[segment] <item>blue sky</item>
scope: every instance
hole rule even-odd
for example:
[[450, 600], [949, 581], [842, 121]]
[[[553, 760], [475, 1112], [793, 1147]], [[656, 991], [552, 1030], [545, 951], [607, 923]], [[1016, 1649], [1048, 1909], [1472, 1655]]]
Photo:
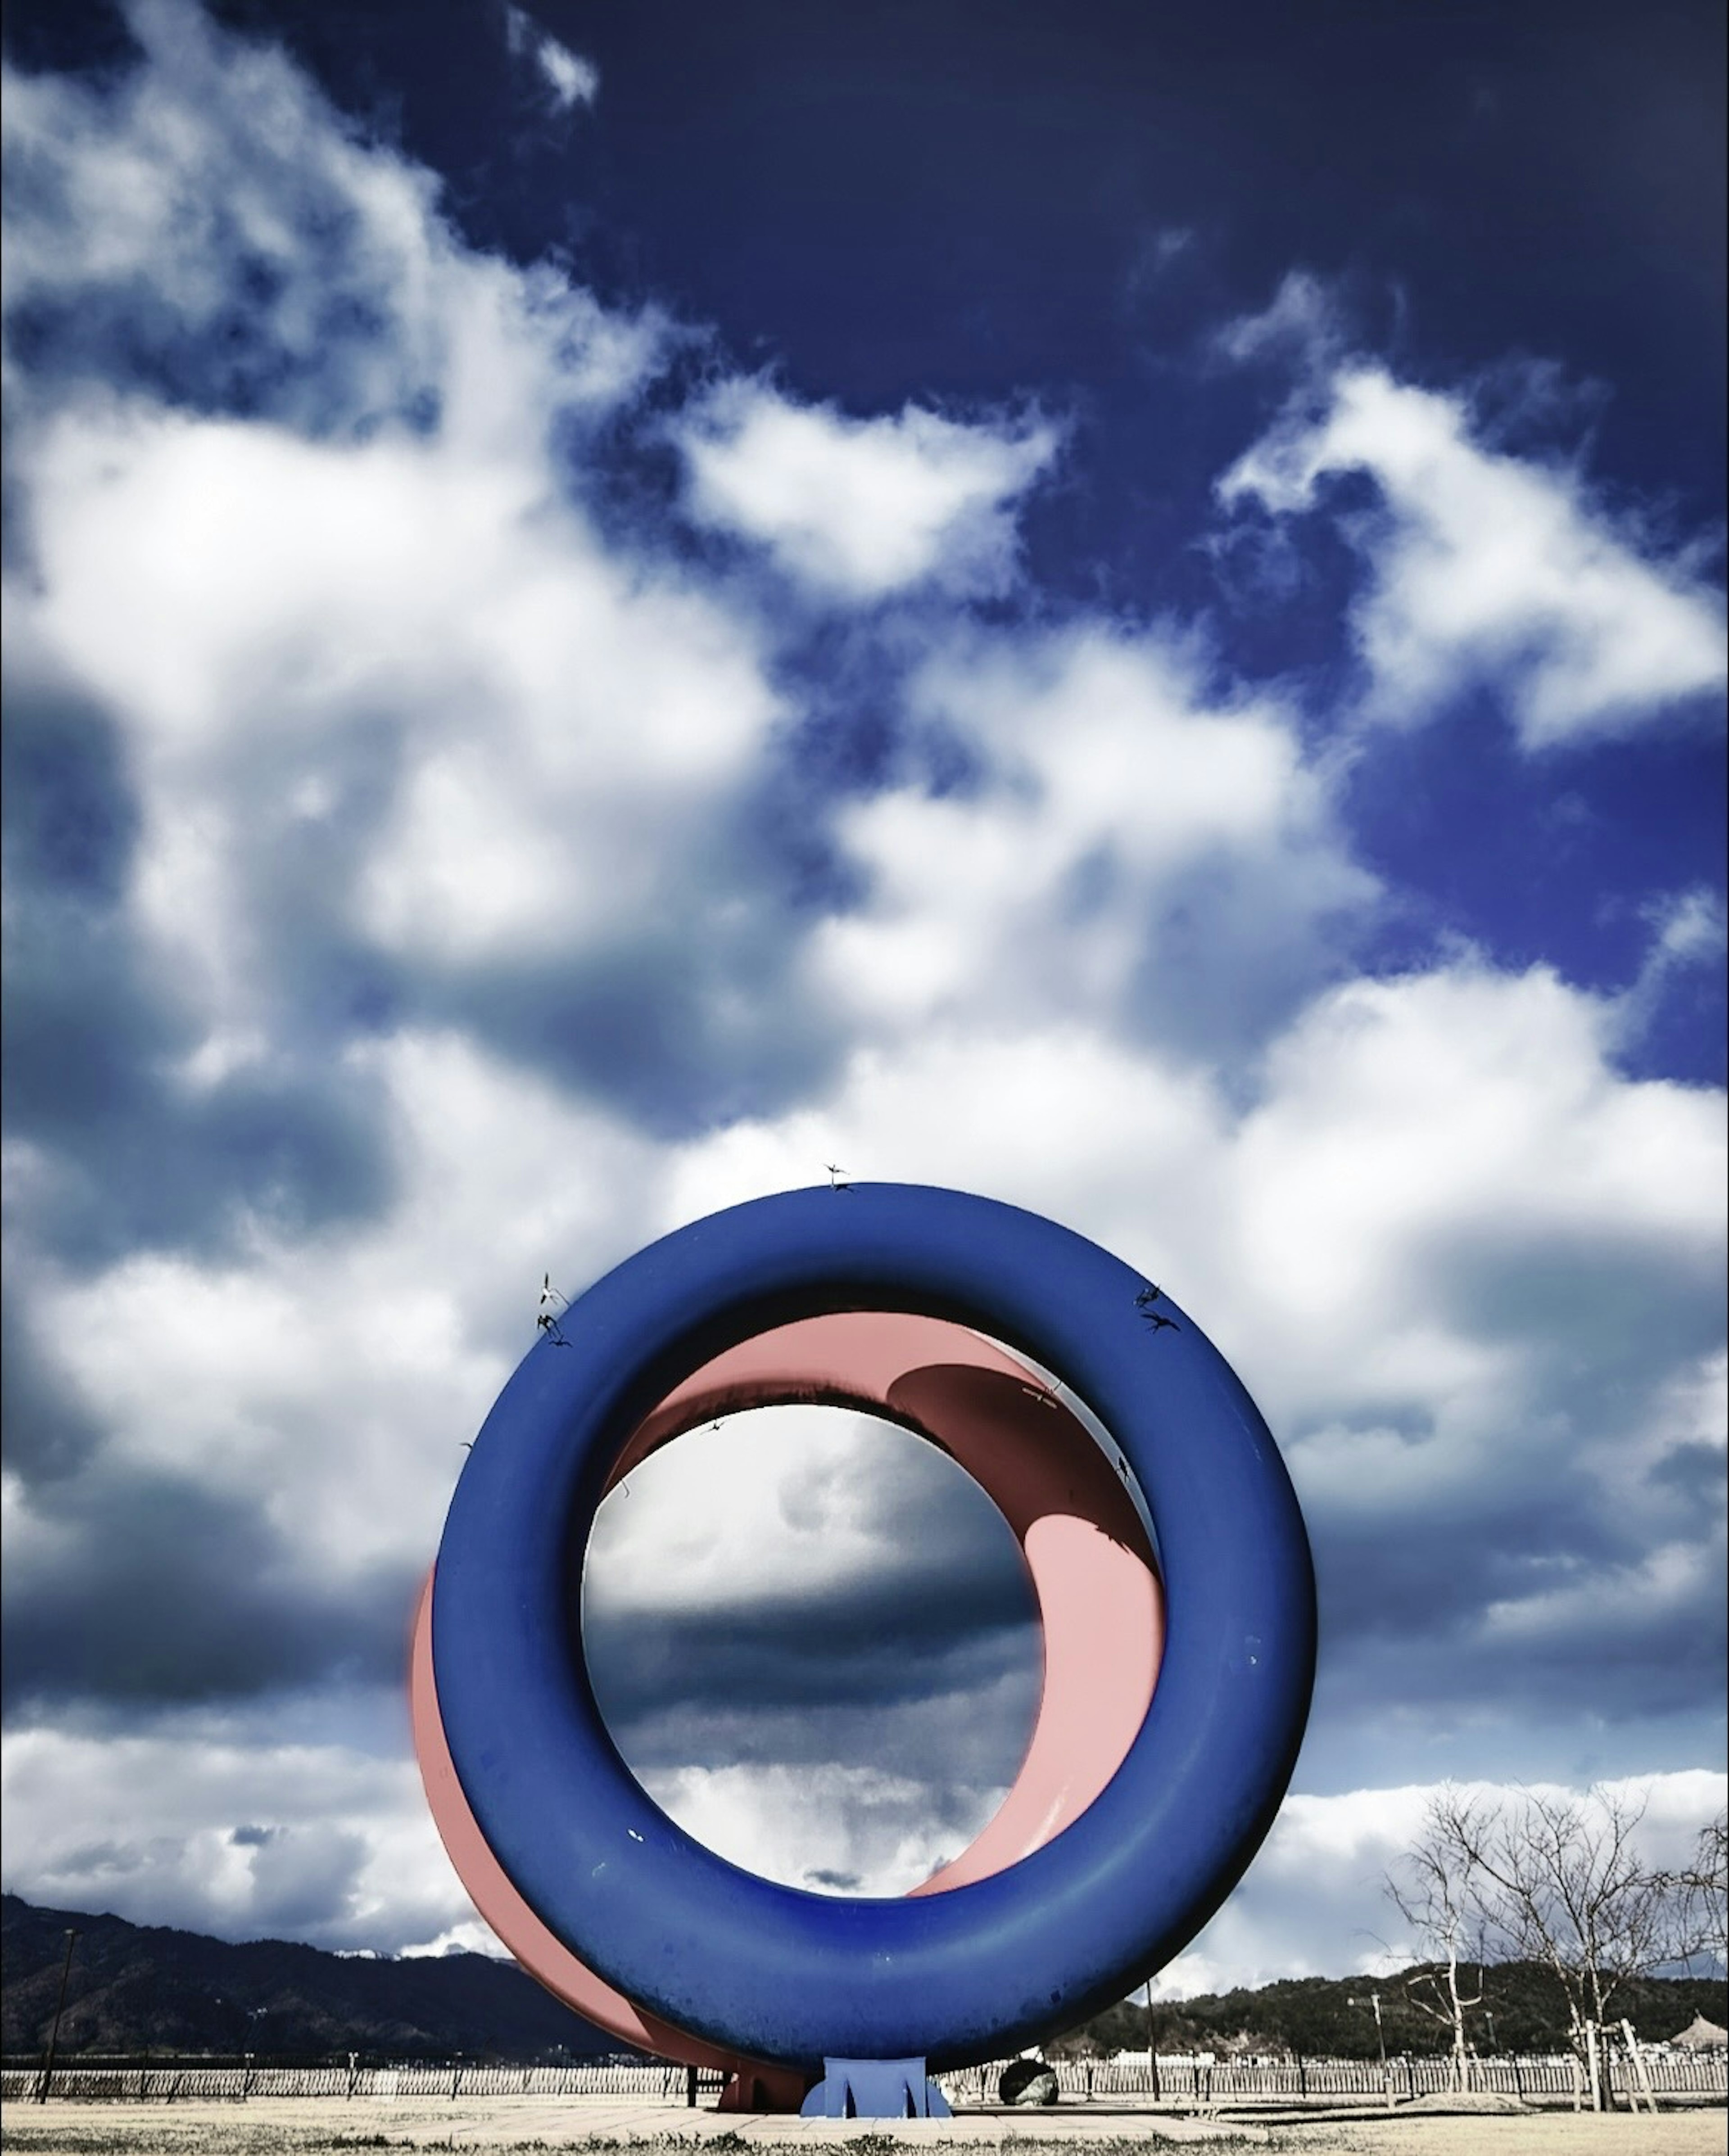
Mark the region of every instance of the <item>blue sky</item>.
[[[400, 1691], [406, 1616], [469, 1437], [529, 1338], [542, 1271], [571, 1293], [652, 1235], [734, 1199], [850, 1172], [968, 1187], [1050, 1213], [1170, 1283], [1239, 1368], [1280, 1438], [1310, 1518], [1322, 1585], [1323, 1676], [1294, 1794], [1260, 1863], [1166, 1988], [1355, 1966], [1400, 1947], [1376, 1882], [1436, 1781], [1640, 1783], [1655, 1845], [1679, 1846], [1723, 1798], [1723, 291], [1721, 9], [1065, 6], [986, 25], [967, 8], [22, 5], [6, 27], [7, 1884], [38, 1900], [393, 1953], [476, 1936], [418, 1797]], [[677, 1447], [604, 1516], [588, 1578], [588, 1644], [623, 1748], [662, 1802], [740, 1861], [811, 1885], [896, 1891], [958, 1846], [1011, 1777], [1037, 1687], [1037, 1642], [1007, 1533], [935, 1455], [856, 1419], [783, 1414]]]

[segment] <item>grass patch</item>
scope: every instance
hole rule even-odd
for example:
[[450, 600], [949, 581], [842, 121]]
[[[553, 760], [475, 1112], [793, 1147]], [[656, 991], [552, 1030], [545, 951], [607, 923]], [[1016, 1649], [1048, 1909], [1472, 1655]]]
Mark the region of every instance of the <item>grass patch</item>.
[[[418, 2138], [412, 2133], [247, 2119], [239, 2110], [218, 2118], [107, 2121], [90, 2118], [63, 2122], [19, 2117], [11, 2106], [0, 2138], [5, 2156], [338, 2156], [354, 2150], [398, 2150], [413, 2156], [755, 2156], [758, 2146], [732, 2130], [705, 2136], [673, 2128], [623, 2141], [610, 2133], [582, 2133], [568, 2138], [504, 2138], [494, 2142]], [[1167, 2146], [1157, 2134], [1129, 2131], [1082, 2143], [1039, 2133], [1031, 2120], [1013, 2138], [1013, 2156], [1154, 2156]], [[789, 2143], [786, 2156], [906, 2156], [907, 2146], [888, 2130], [866, 2132], [854, 2138]], [[997, 2156], [996, 2143], [967, 2138], [941, 2143], [943, 2156]], [[1205, 2144], [1209, 2152], [1265, 2148], [1265, 2140], [1232, 2133]], [[1314, 2148], [1311, 2142], [1281, 2145]]]

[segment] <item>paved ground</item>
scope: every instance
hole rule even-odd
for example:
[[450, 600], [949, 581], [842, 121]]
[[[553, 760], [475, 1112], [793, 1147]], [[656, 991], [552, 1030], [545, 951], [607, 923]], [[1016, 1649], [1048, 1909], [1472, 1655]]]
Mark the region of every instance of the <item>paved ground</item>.
[[1429, 2110], [1265, 2123], [1155, 2115], [1146, 2110], [1074, 2104], [1040, 2112], [968, 2112], [950, 2122], [840, 2122], [736, 2116], [617, 2099], [506, 2097], [450, 2102], [284, 2099], [233, 2102], [9, 2104], [0, 2126], [0, 2144], [20, 2156], [322, 2156], [338, 2150], [466, 2151], [690, 2150], [695, 2156], [778, 2145], [864, 2156], [933, 2147], [960, 2151], [1088, 2151], [1103, 2156], [1182, 2146], [1265, 2150], [1275, 2156], [1724, 2156], [1726, 2126], [1722, 2108], [1639, 2117]]

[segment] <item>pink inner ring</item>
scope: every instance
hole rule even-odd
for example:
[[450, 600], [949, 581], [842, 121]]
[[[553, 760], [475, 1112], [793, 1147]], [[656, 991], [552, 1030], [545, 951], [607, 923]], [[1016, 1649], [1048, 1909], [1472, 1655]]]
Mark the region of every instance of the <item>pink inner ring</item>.
[[[623, 1447], [608, 1478], [608, 1490], [641, 1460], [690, 1428], [746, 1408], [813, 1403], [883, 1413], [941, 1445], [980, 1484], [1015, 1532], [1033, 1581], [1043, 1630], [1044, 1669], [1039, 1713], [1018, 1774], [999, 1808], [968, 1849], [911, 1891], [915, 1896], [950, 1891], [1007, 1868], [1049, 1841], [1090, 1805], [1116, 1772], [1144, 1721], [1156, 1682], [1165, 1632], [1164, 1595], [1145, 1529], [1123, 1483], [1080, 1421], [1035, 1372], [982, 1336], [944, 1321], [900, 1314], [846, 1312], [777, 1327], [730, 1349], [693, 1373], [645, 1418]], [[449, 1753], [434, 1680], [430, 1574], [417, 1609], [411, 1661], [411, 1702], [416, 1749], [430, 1810], [451, 1861], [481, 1917], [528, 1972], [580, 2015], [626, 2042], [685, 2064], [732, 2070], [746, 2063], [643, 2011], [580, 1961], [536, 1917], [505, 1874], [475, 1824]]]

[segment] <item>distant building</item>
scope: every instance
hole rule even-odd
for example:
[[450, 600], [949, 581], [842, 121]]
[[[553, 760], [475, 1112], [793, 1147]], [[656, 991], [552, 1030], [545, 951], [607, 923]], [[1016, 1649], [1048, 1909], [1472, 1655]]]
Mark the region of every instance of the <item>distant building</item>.
[[[1172, 2053], [1161, 2051], [1158, 2055], [1161, 2066], [1178, 2068], [1211, 2067], [1218, 2064], [1217, 2054], [1212, 2051], [1193, 2053]], [[1114, 2066], [1148, 2068], [1150, 2054], [1145, 2047], [1138, 2050], [1121, 2050], [1111, 2054], [1106, 2063]]]

